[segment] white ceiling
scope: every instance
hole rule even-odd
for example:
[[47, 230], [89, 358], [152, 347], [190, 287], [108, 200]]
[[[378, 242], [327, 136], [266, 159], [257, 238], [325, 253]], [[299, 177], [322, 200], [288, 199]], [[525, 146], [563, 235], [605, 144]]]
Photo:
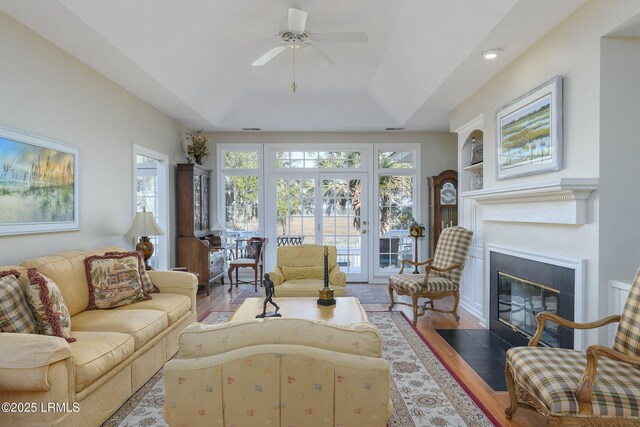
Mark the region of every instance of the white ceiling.
[[[244, 127], [259, 128], [265, 131], [382, 131], [388, 127], [403, 127], [409, 130], [449, 130], [449, 111], [586, 1], [578, 0], [315, 0], [0, 0], [0, 9], [134, 94], [191, 128], [209, 131], [237, 131]], [[229, 37], [228, 32], [275, 34], [285, 28], [288, 7], [296, 7], [308, 12], [307, 30], [313, 32], [366, 31], [370, 37], [366, 44], [316, 44], [336, 62], [333, 67], [324, 69], [305, 56], [296, 58], [297, 93], [292, 93], [292, 50], [287, 50], [263, 67], [250, 67], [253, 61], [276, 44], [276, 40]], [[506, 52], [493, 62], [483, 60], [479, 52], [497, 46]]]

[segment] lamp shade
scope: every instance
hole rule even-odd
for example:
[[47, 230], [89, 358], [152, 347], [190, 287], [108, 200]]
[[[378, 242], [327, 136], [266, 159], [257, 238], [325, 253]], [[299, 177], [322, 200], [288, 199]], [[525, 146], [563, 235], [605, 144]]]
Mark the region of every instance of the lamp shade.
[[214, 225], [212, 226], [211, 230], [216, 231], [226, 231], [226, 225], [219, 221], [216, 221]]
[[128, 231], [123, 235], [126, 237], [157, 236], [166, 234], [157, 223], [152, 212], [144, 210], [141, 212], [137, 212], [135, 216], [132, 224]]

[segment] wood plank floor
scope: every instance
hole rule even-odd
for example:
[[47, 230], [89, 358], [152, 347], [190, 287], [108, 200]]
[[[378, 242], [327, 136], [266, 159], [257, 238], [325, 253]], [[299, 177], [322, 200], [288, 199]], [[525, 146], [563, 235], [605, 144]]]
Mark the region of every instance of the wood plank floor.
[[[458, 376], [465, 379], [467, 385], [500, 423], [504, 426], [542, 426], [546, 424], [544, 418], [535, 412], [523, 409], [518, 410], [512, 420], [507, 420], [504, 415], [504, 408], [508, 405], [509, 399], [507, 392], [494, 392], [475, 372], [446, 342], [434, 329], [453, 329], [460, 328], [464, 329], [483, 328], [479, 324], [477, 319], [464, 309], [459, 309], [460, 323], [455, 322], [453, 315], [447, 314], [430, 312], [419, 318], [417, 327], [421, 334], [439, 353], [447, 362], [450, 368], [456, 372]], [[216, 285], [210, 287], [210, 295], [207, 296], [202, 288], [198, 291], [197, 308], [199, 318], [206, 313], [211, 311], [234, 312], [240, 305], [231, 303], [239, 291], [234, 287], [233, 292], [228, 293], [228, 286]], [[386, 311], [388, 306], [380, 304], [362, 304], [366, 311]], [[436, 302], [436, 306], [446, 309], [453, 306], [453, 299], [444, 299]], [[401, 310], [411, 318], [412, 312], [410, 307], [399, 305], [395, 305], [394, 310]], [[411, 301], [406, 297], [401, 297], [396, 300], [407, 302]], [[252, 289], [253, 285], [240, 285], [240, 290], [244, 287]], [[263, 296], [259, 287], [256, 296]]]

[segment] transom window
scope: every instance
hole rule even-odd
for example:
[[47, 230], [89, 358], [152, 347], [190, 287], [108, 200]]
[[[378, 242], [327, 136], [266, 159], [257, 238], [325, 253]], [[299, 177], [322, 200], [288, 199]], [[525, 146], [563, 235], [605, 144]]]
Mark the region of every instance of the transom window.
[[317, 168], [326, 169], [362, 168], [362, 157], [361, 152], [357, 151], [278, 151], [276, 154], [276, 168], [280, 168], [317, 169]]
[[224, 169], [256, 169], [259, 167], [258, 163], [259, 159], [258, 152], [252, 151], [224, 151]]
[[378, 165], [380, 169], [405, 169], [414, 167], [413, 158], [413, 151], [399, 151], [395, 152], [389, 151], [379, 151], [378, 158]]

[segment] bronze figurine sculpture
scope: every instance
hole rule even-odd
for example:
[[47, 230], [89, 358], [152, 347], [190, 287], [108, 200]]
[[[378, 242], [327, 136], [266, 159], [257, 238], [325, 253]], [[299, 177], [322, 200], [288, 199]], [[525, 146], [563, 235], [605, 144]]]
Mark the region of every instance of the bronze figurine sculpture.
[[[269, 274], [264, 274], [263, 286], [265, 290], [265, 299], [263, 305], [263, 313], [256, 315], [256, 318], [275, 317], [282, 317], [278, 312], [279, 306], [271, 299], [275, 297], [275, 287], [273, 281], [270, 279]], [[269, 303], [275, 307], [276, 309], [275, 313], [267, 315], [266, 312], [267, 303]]]

